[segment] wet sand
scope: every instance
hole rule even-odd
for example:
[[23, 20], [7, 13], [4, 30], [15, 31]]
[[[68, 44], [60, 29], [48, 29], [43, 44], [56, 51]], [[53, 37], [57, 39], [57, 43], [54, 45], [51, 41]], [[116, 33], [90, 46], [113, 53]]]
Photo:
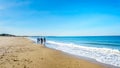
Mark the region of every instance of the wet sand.
[[103, 65], [96, 63], [91, 62], [86, 60], [74, 57], [61, 52], [53, 49], [47, 48], [41, 45], [33, 43], [32, 41], [22, 37], [0, 37], [0, 68], [106, 68]]

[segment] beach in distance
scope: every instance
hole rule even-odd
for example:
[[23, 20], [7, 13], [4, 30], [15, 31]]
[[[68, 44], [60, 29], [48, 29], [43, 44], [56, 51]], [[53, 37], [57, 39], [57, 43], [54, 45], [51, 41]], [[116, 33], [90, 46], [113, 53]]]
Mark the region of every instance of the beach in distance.
[[61, 51], [56, 50], [42, 46], [43, 45], [32, 43], [34, 42], [26, 38], [22, 37], [0, 37], [0, 68], [107, 68], [106, 66], [96, 63], [91, 62], [86, 60], [74, 57], [61, 52]]

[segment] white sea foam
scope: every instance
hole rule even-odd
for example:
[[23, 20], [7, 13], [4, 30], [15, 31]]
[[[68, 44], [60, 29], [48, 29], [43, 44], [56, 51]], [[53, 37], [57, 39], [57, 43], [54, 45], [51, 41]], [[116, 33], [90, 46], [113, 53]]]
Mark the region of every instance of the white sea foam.
[[52, 41], [47, 41], [48, 44], [50, 44], [46, 46], [59, 50], [69, 53], [75, 55], [80, 56], [87, 57], [97, 60], [95, 61], [99, 61], [99, 62], [108, 64], [113, 65], [119, 67], [120, 67], [120, 51], [115, 49], [103, 48], [92, 47], [82, 46], [71, 43], [63, 43]]

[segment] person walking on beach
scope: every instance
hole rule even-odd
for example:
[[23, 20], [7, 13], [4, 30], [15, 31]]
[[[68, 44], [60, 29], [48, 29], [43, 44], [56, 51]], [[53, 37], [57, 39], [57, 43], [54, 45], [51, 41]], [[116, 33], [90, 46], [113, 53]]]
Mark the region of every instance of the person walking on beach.
[[46, 40], [45, 36], [43, 39], [44, 43], [45, 46]]
[[40, 38], [37, 38], [37, 43], [41, 42], [40, 41]]
[[42, 37], [40, 40], [42, 45], [44, 41]]

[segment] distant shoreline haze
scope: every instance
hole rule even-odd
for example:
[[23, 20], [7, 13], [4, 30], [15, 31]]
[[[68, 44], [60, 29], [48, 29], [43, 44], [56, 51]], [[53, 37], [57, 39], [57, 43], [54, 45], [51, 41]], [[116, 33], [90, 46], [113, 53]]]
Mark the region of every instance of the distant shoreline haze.
[[[28, 35], [16, 35], [4, 33], [0, 34], [0, 36], [12, 36], [25, 37], [41, 37], [39, 36], [43, 37], [41, 36], [45, 37], [42, 35], [30, 35], [32, 36]], [[72, 35], [74, 36], [70, 35], [72, 36], [67, 35], [69, 36], [66, 35], [64, 36], [45, 36], [48, 37], [82, 37], [80, 34], [79, 36], [77, 35], [78, 36]], [[120, 35], [96, 35], [93, 37], [98, 36], [120, 36]], [[92, 34], [91, 38], [93, 36]], [[86, 37], [87, 37], [87, 35], [85, 36]], [[88, 36], [90, 36], [89, 34]], [[84, 36], [83, 36], [83, 37], [84, 37]]]

